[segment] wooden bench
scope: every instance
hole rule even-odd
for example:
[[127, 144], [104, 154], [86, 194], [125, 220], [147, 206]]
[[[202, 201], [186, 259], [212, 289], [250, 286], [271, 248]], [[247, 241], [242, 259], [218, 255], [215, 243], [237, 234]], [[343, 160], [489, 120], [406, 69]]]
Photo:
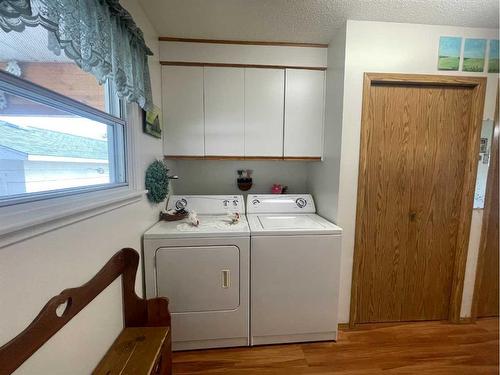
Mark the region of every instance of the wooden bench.
[[17, 336], [0, 348], [0, 375], [11, 374], [47, 341], [118, 277], [122, 275], [124, 329], [92, 373], [100, 375], [127, 374], [133, 375], [154, 374], [171, 374], [171, 341], [170, 314], [168, 308], [168, 298], [141, 299], [135, 294], [135, 279], [140, 256], [134, 249], [124, 248], [115, 254], [91, 280], [80, 287], [67, 289], [50, 299], [30, 325]]

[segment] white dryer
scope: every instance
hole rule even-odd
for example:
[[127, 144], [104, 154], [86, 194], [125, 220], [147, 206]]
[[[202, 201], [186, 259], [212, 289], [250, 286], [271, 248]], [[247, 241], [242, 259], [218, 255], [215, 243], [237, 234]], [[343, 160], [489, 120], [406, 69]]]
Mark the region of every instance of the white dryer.
[[247, 218], [250, 226], [251, 236], [251, 345], [330, 340], [336, 340], [338, 325], [338, 305], [341, 241], [342, 229], [317, 215], [312, 195], [248, 195], [247, 200]]
[[[159, 222], [144, 234], [144, 263], [147, 298], [165, 296], [170, 299], [170, 310], [172, 314], [172, 338], [174, 350], [182, 350], [249, 345], [249, 228], [246, 220], [243, 196], [171, 196], [167, 208], [183, 208], [197, 212], [200, 222], [198, 227], [193, 226], [185, 220], [172, 222]], [[237, 223], [232, 223], [227, 214], [231, 212], [241, 213], [241, 220]]]

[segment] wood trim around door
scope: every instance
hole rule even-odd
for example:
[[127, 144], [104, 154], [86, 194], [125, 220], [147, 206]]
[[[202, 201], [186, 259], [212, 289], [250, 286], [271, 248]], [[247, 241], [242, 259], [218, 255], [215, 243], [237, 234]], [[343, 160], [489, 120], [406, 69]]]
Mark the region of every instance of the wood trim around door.
[[477, 319], [478, 311], [478, 299], [484, 267], [485, 253], [486, 249], [489, 224], [489, 218], [491, 210], [491, 205], [493, 194], [493, 181], [495, 174], [495, 169], [500, 167], [497, 165], [499, 148], [500, 125], [499, 106], [499, 88], [497, 85], [497, 91], [493, 130], [491, 151], [490, 152], [490, 165], [488, 170], [486, 186], [485, 201], [482, 220], [481, 235], [477, 262], [473, 296], [471, 311], [471, 321], [473, 322]]
[[350, 327], [354, 327], [357, 323], [358, 315], [357, 297], [359, 292], [358, 283], [362, 262], [362, 255], [358, 250], [362, 236], [360, 225], [365, 203], [364, 198], [366, 186], [367, 161], [368, 148], [370, 140], [370, 130], [367, 125], [371, 108], [369, 108], [370, 88], [373, 83], [384, 84], [396, 84], [423, 86], [435, 85], [442, 86], [464, 86], [471, 87], [473, 91], [471, 121], [473, 122], [468, 135], [468, 148], [466, 158], [466, 166], [461, 203], [462, 209], [459, 218], [459, 228], [456, 245], [456, 253], [450, 299], [449, 320], [455, 323], [460, 323], [460, 311], [461, 305], [471, 221], [477, 169], [477, 157], [479, 149], [479, 140], [482, 123], [486, 82], [486, 77], [445, 76], [433, 75], [378, 73], [364, 73], [359, 165], [355, 237], [352, 278], [350, 313]]

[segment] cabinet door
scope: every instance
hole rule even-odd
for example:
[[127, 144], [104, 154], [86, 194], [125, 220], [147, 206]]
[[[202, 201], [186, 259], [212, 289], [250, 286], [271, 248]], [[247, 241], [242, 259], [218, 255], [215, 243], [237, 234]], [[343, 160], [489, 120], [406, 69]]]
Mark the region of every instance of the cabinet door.
[[244, 136], [245, 140], [245, 156], [250, 156], [283, 157], [283, 133], [284, 99], [284, 69], [277, 69], [245, 68], [245, 132]]
[[284, 149], [284, 157], [321, 157], [323, 148], [324, 110], [324, 93], [325, 75], [324, 71], [319, 71], [299, 69], [286, 69], [286, 76], [285, 106]]
[[164, 125], [164, 154], [169, 155], [185, 155], [204, 156], [204, 127], [203, 104], [203, 67], [167, 66], [162, 67], [162, 68], [162, 82]]
[[205, 154], [209, 156], [213, 155], [222, 156], [244, 156], [244, 69], [238, 68], [205, 67], [204, 69], [205, 99]]

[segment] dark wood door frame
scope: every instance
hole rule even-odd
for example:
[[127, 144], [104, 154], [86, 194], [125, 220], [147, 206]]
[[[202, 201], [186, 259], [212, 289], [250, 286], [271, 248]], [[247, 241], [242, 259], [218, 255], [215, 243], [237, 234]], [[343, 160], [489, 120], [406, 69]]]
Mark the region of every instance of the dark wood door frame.
[[490, 155], [490, 165], [488, 170], [485, 197], [485, 201], [482, 220], [480, 243], [479, 247], [473, 296], [471, 311], [471, 320], [473, 321], [477, 319], [478, 313], [478, 296], [481, 285], [482, 275], [484, 268], [485, 253], [487, 244], [487, 238], [489, 223], [489, 217], [491, 209], [491, 204], [493, 193], [493, 179], [495, 175], [495, 169], [499, 167], [498, 163], [499, 141], [500, 124], [499, 107], [499, 89], [497, 85], [497, 91], [493, 132], [492, 143]]
[[469, 146], [467, 150], [463, 192], [461, 199], [461, 210], [459, 218], [459, 228], [456, 245], [456, 254], [450, 299], [449, 320], [455, 323], [459, 323], [468, 246], [472, 213], [477, 167], [477, 157], [479, 150], [479, 142], [482, 120], [486, 82], [486, 77], [445, 76], [434, 75], [376, 73], [364, 73], [362, 114], [357, 201], [355, 239], [352, 279], [350, 311], [350, 326], [354, 327], [358, 319], [358, 281], [364, 256], [359, 250], [362, 233], [359, 223], [365, 207], [364, 196], [366, 187], [367, 161], [368, 148], [370, 141], [370, 129], [367, 125], [370, 112], [369, 103], [370, 89], [371, 85], [376, 83], [400, 85], [465, 87], [470, 87], [473, 91], [471, 120], [472, 124], [469, 129], [468, 140]]

